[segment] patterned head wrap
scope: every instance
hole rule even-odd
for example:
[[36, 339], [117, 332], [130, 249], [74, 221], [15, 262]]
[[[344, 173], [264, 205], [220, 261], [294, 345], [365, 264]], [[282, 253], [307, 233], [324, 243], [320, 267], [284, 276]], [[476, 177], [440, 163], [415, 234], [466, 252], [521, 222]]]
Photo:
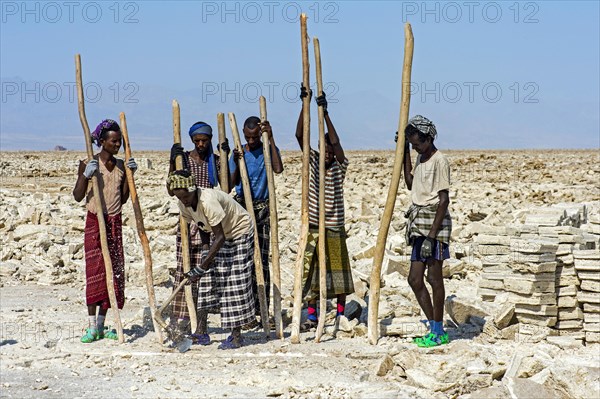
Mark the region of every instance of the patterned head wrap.
[[120, 128], [116, 121], [110, 119], [106, 119], [101, 122], [91, 134], [92, 139], [99, 148], [100, 144], [100, 139], [103, 133], [109, 131], [119, 131], [120, 133]]
[[437, 131], [435, 126], [432, 121], [420, 115], [416, 115], [408, 121], [408, 125], [412, 126], [424, 135], [429, 136], [433, 139], [435, 139], [437, 135]]
[[[208, 175], [209, 181], [214, 188], [218, 185], [218, 181], [216, 167], [213, 152], [212, 141], [208, 147], [208, 155], [207, 159], [208, 165]], [[203, 122], [196, 122], [189, 130], [189, 134], [192, 139], [196, 135], [200, 134], [207, 135], [211, 140], [213, 135], [211, 126]]]
[[195, 176], [188, 171], [184, 170], [182, 171], [175, 171], [169, 174], [168, 181], [170, 190], [179, 189], [187, 189], [190, 193], [196, 190]]

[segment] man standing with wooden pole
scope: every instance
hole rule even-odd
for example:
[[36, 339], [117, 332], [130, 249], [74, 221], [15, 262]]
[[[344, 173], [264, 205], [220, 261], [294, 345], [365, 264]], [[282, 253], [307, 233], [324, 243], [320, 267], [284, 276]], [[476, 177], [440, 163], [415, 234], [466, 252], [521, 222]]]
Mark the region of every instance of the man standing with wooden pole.
[[[303, 300], [302, 295], [302, 280], [304, 260], [304, 253], [307, 245], [309, 225], [308, 204], [309, 178], [309, 166], [310, 154], [308, 150], [310, 147], [310, 97], [307, 95], [302, 98], [303, 106], [302, 111], [303, 125], [302, 148], [304, 149], [302, 155], [302, 175], [301, 220], [300, 237], [295, 268], [293, 294], [294, 300], [291, 333], [290, 339], [292, 343], [300, 343], [300, 335], [301, 313]], [[301, 33], [302, 58], [303, 72], [303, 87], [310, 88], [308, 45], [307, 20], [306, 14], [302, 13], [300, 17]]]
[[229, 121], [233, 136], [235, 148], [234, 153], [232, 157], [238, 159], [238, 163], [239, 169], [237, 173], [241, 178], [245, 203], [245, 208], [250, 216], [254, 227], [254, 274], [256, 278], [257, 289], [257, 293], [260, 309], [261, 320], [265, 336], [268, 337], [270, 331], [268, 317], [268, 307], [266, 297], [265, 280], [263, 272], [262, 255], [260, 249], [260, 244], [258, 238], [258, 233], [255, 212], [249, 211], [254, 208], [252, 201], [252, 194], [243, 150], [234, 113], [229, 113]]
[[[231, 177], [231, 182], [235, 187], [236, 193], [235, 198], [246, 210], [245, 187], [242, 183], [240, 169], [237, 164], [242, 157], [245, 163], [256, 225], [265, 286], [267, 309], [269, 308], [270, 292], [270, 281], [269, 258], [271, 224], [270, 219], [270, 194], [268, 184], [266, 156], [269, 156], [271, 160], [272, 172], [278, 174], [282, 173], [283, 165], [280, 153], [275, 143], [271, 126], [268, 120], [261, 121], [257, 116], [250, 116], [244, 121], [243, 132], [246, 143], [241, 151], [235, 148], [229, 162]], [[253, 273], [253, 289], [255, 300], [255, 309], [260, 310], [256, 277]], [[261, 135], [267, 135], [267, 147], [261, 140]], [[248, 329], [255, 327], [259, 324], [255, 322], [244, 327]]]
[[[281, 311], [281, 287], [280, 264], [279, 246], [278, 225], [277, 204], [273, 168], [271, 161], [270, 141], [268, 131], [262, 130], [262, 138], [264, 159], [269, 195], [269, 210], [270, 214], [269, 218], [270, 224], [273, 274], [273, 308], [276, 336], [281, 339], [283, 338], [283, 327]], [[267, 117], [266, 100], [264, 96], [260, 96], [259, 101], [261, 126], [267, 122]]]
[[[117, 304], [117, 298], [114, 286], [114, 279], [113, 268], [108, 243], [105, 218], [102, 211], [97, 211], [96, 213], [101, 245], [101, 251], [105, 269], [105, 276], [109, 302], [114, 311], [114, 315], [119, 344], [124, 342], [123, 326], [121, 322], [119, 308]], [[80, 121], [84, 131], [88, 161], [88, 163], [94, 159], [92, 145], [92, 139], [91, 134], [85, 113], [85, 109], [82, 78], [81, 63], [81, 59], [79, 54], [75, 55], [76, 69], [76, 79], [78, 98], [78, 106]], [[96, 210], [103, 210], [102, 202], [102, 193], [98, 184], [97, 172], [91, 175], [93, 198]], [[98, 332], [103, 335], [103, 330]]]
[[402, 94], [398, 132], [393, 171], [390, 185], [377, 239], [370, 281], [368, 317], [368, 337], [371, 344], [375, 345], [379, 338], [379, 331], [378, 310], [380, 295], [380, 290], [381, 268], [383, 260], [387, 238], [394, 208], [402, 170], [404, 154], [405, 149], [404, 144], [405, 140], [404, 131], [408, 121], [409, 108], [410, 104], [410, 87], [414, 42], [411, 25], [407, 22], [405, 25], [405, 39], [404, 58], [402, 78]]
[[[149, 302], [149, 306], [152, 312], [156, 307], [153, 277], [153, 266], [151, 252], [148, 238], [145, 229], [142, 212], [135, 184], [133, 173], [129, 168], [125, 168], [130, 194], [136, 220], [137, 231], [141, 242], [144, 254], [145, 268], [146, 284]], [[129, 139], [125, 114], [121, 111], [120, 118], [121, 128], [122, 132], [126, 159], [131, 159], [131, 149]], [[152, 318], [154, 329], [158, 339], [159, 343], [163, 342], [161, 329], [156, 320]]]

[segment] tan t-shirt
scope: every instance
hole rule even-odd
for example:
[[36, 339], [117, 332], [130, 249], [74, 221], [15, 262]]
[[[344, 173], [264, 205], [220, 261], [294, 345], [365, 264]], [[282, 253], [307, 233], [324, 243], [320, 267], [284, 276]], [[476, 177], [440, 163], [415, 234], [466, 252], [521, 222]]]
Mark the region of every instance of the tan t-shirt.
[[447, 159], [438, 149], [427, 162], [421, 163], [421, 155], [417, 155], [416, 163], [412, 171], [413, 179], [411, 194], [411, 199], [414, 204], [421, 206], [438, 204], [439, 200], [439, 191], [445, 190], [449, 190], [450, 186], [450, 167]]
[[200, 229], [208, 233], [212, 232], [212, 227], [221, 223], [224, 231], [225, 238], [229, 240], [238, 238], [245, 234], [249, 234], [252, 227], [250, 216], [244, 208], [228, 194], [218, 189], [212, 189], [202, 188], [197, 191], [199, 198], [197, 209], [194, 211], [191, 207], [187, 207], [180, 201], [177, 202], [182, 216], [188, 221], [193, 221], [198, 223]]
[[[98, 182], [99, 188], [102, 193], [102, 201], [103, 213], [112, 216], [120, 213], [122, 208], [121, 198], [121, 190], [125, 176], [125, 166], [123, 160], [117, 158], [115, 168], [110, 172], [96, 154], [94, 158], [98, 160], [99, 166]], [[91, 213], [96, 214], [96, 201], [94, 200], [93, 187], [90, 181], [86, 199], [86, 207]], [[83, 162], [87, 164], [87, 159]]]

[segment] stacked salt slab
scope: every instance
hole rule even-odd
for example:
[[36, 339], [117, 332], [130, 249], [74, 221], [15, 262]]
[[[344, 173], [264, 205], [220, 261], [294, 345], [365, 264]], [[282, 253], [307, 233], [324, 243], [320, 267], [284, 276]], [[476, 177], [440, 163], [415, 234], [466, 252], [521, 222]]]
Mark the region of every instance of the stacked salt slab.
[[511, 237], [507, 234], [505, 227], [495, 227], [480, 225], [478, 227], [478, 234], [474, 236], [475, 248], [473, 252], [479, 256], [482, 263], [483, 272], [479, 282], [478, 293], [484, 301], [493, 301], [500, 294], [505, 293], [504, 278], [511, 270], [509, 266], [510, 260], [510, 241]]
[[583, 304], [583, 330], [585, 333], [585, 339], [587, 343], [596, 343], [600, 342], [600, 252], [597, 248], [592, 250], [573, 250], [574, 266], [580, 281], [581, 281], [580, 290], [577, 295], [578, 302]]
[[554, 326], [559, 335], [569, 336], [580, 341], [585, 338], [585, 334], [582, 329], [583, 325], [583, 313], [580, 305], [577, 299], [580, 283], [574, 265], [573, 251], [582, 248], [584, 241], [581, 229], [571, 226], [539, 226], [539, 235], [545, 238], [550, 238], [558, 242], [558, 247], [556, 253], [556, 276], [557, 316], [557, 322]]

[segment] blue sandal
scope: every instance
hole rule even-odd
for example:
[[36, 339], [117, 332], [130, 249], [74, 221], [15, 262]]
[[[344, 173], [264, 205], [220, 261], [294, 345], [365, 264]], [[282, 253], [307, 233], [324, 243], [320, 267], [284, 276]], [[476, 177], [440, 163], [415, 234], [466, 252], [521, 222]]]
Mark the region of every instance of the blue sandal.
[[196, 334], [194, 333], [189, 336], [192, 341], [193, 346], [194, 345], [200, 345], [205, 346], [210, 345], [211, 341], [211, 340], [208, 333], [202, 334]]
[[226, 350], [233, 349], [237, 349], [243, 346], [244, 345], [244, 341], [243, 337], [240, 336], [238, 341], [236, 342], [235, 343], [234, 338], [232, 335], [228, 336], [226, 340], [221, 343], [218, 348], [219, 349]]

